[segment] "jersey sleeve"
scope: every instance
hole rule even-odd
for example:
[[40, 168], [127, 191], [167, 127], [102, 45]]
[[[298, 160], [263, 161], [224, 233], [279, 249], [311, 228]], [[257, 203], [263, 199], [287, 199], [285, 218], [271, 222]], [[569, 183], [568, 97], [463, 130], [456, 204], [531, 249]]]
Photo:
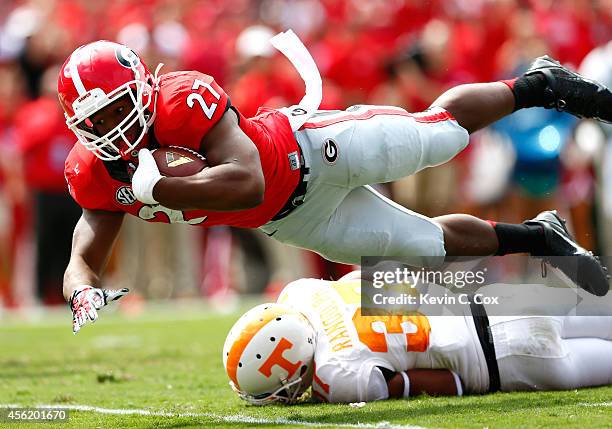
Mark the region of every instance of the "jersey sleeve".
[[94, 177], [93, 166], [86, 157], [81, 157], [79, 153], [82, 150], [77, 142], [68, 156], [65, 163], [64, 175], [67, 183], [69, 193], [78, 205], [84, 209], [112, 211], [120, 211], [109, 199], [107, 194], [98, 183]]
[[225, 92], [215, 81], [213, 77], [197, 72], [192, 71], [171, 73], [162, 76], [156, 108], [156, 117], [154, 125], [155, 136], [162, 146], [176, 145], [198, 151], [202, 139], [223, 116], [231, 104], [228, 96]]
[[389, 395], [387, 382], [382, 372], [377, 365], [368, 367], [369, 373], [363, 373], [364, 382], [363, 391], [364, 401], [368, 402], [388, 399]]
[[[327, 386], [327, 390], [325, 399], [329, 402], [336, 403], [368, 402], [387, 399], [388, 397], [388, 390], [386, 381], [383, 374], [374, 361], [367, 361], [357, 365], [353, 362], [341, 362], [341, 360], [332, 359], [322, 366], [316, 366], [316, 373], [319, 380], [323, 380]], [[316, 384], [312, 388], [317, 389]]]

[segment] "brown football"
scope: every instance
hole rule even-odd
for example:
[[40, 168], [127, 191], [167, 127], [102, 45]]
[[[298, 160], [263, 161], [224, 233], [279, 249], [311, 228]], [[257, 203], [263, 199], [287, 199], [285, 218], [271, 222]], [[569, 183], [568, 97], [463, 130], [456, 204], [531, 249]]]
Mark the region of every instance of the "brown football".
[[197, 152], [186, 148], [175, 146], [170, 146], [153, 150], [152, 153], [160, 172], [163, 176], [174, 177], [183, 177], [193, 175], [208, 167], [207, 159]]

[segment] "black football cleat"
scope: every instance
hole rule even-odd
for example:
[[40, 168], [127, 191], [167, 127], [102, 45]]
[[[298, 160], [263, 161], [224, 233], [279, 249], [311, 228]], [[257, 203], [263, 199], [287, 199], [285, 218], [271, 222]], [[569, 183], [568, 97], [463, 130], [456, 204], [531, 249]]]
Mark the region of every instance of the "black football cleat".
[[567, 112], [581, 118], [591, 118], [600, 120], [605, 122], [612, 123], [612, 92], [603, 85], [583, 77], [563, 66], [557, 61], [547, 56], [543, 56], [536, 59], [530, 66], [525, 75], [540, 73], [545, 77], [547, 84], [545, 91], [545, 107]]
[[544, 255], [531, 255], [542, 259], [543, 263], [547, 263], [559, 269], [581, 288], [596, 296], [605, 296], [609, 289], [609, 278], [606, 267], [601, 264], [598, 258], [575, 242], [567, 229], [564, 220], [554, 211], [544, 211], [533, 219], [523, 222], [527, 225], [539, 225], [543, 227], [545, 239], [546, 250]]

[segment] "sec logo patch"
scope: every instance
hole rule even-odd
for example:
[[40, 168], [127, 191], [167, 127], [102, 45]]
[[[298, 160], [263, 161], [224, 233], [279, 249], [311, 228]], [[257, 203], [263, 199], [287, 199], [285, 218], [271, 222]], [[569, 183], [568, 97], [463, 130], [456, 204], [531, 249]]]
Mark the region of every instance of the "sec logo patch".
[[338, 148], [336, 142], [332, 139], [327, 138], [322, 147], [322, 155], [325, 162], [331, 165], [335, 164], [338, 158], [339, 154]]
[[117, 202], [123, 205], [131, 205], [136, 202], [136, 198], [130, 186], [124, 186], [119, 188], [116, 192], [116, 198]]

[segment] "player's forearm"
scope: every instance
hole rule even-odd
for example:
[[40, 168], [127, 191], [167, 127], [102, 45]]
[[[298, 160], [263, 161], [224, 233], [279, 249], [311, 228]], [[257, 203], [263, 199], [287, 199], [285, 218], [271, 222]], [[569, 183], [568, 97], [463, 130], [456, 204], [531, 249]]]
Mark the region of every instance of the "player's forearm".
[[410, 379], [410, 393], [413, 397], [422, 394], [444, 396], [455, 396], [459, 394], [459, 388], [455, 377], [452, 371], [445, 369], [415, 369], [406, 371]]
[[63, 284], [63, 292], [64, 298], [68, 301], [73, 293], [74, 289], [84, 285], [97, 286], [99, 279], [99, 275], [95, 273], [89, 265], [79, 256], [72, 256], [64, 275]]
[[153, 197], [163, 206], [177, 210], [191, 210], [198, 209], [202, 210], [225, 211], [242, 210], [255, 207], [263, 201], [264, 190], [265, 186], [262, 171], [251, 171], [251, 170], [231, 164], [222, 164], [208, 169], [195, 175], [186, 177], [165, 177], [154, 186]]
[[123, 220], [124, 214], [111, 212], [93, 211], [85, 209], [81, 218], [75, 227], [73, 238], [71, 256], [64, 275], [63, 290], [64, 297], [68, 300], [75, 288], [85, 285], [96, 286], [109, 258]]
[[[389, 398], [399, 398], [413, 396], [417, 396], [421, 394], [426, 394], [434, 396], [454, 396], [462, 394], [461, 380], [453, 374], [453, 372], [447, 369], [412, 369], [405, 372], [407, 378], [401, 373], [396, 373], [395, 376], [388, 381]], [[406, 378], [409, 382], [406, 386]]]

